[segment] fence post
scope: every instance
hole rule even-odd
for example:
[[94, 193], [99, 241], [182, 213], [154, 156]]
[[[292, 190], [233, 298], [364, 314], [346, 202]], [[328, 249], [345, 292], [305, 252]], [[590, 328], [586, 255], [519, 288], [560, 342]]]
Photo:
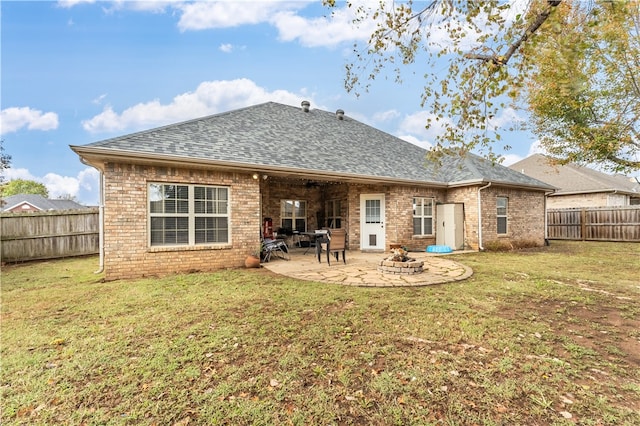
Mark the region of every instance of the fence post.
[[580, 222], [581, 228], [581, 237], [582, 241], [585, 241], [586, 237], [586, 209], [584, 208], [582, 209], [581, 210]]

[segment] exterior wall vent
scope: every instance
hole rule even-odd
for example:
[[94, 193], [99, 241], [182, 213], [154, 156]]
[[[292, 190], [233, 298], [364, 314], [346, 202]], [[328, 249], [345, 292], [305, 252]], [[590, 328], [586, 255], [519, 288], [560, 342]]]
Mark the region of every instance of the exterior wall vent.
[[301, 105], [302, 107], [302, 111], [305, 112], [309, 112], [310, 106], [310, 102], [305, 100], [306, 101], [302, 101]]
[[336, 112], [336, 117], [337, 115], [338, 120], [344, 120], [344, 111], [342, 109], [338, 109]]

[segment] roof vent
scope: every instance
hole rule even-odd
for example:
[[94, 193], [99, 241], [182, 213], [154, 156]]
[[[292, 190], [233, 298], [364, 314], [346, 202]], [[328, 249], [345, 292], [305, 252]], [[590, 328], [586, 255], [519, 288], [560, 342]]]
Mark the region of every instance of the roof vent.
[[344, 111], [342, 109], [338, 109], [336, 112], [336, 117], [337, 115], [338, 120], [344, 120]]
[[301, 105], [302, 107], [302, 111], [305, 112], [309, 112], [310, 104], [310, 102], [305, 100], [306, 101], [302, 101]]

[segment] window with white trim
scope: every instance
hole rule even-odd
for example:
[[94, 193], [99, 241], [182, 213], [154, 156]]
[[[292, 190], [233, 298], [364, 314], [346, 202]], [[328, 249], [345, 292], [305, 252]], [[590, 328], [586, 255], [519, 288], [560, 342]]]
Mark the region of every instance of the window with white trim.
[[333, 229], [342, 227], [341, 224], [342, 220], [341, 213], [341, 200], [328, 200], [326, 203], [326, 215], [327, 226]]
[[281, 200], [281, 227], [288, 230], [302, 232], [306, 232], [307, 228], [307, 205], [306, 201], [298, 200]]
[[507, 224], [508, 202], [508, 197], [497, 197], [496, 203], [497, 207], [497, 234], [507, 234]]
[[413, 235], [420, 236], [433, 235], [433, 210], [434, 200], [431, 198], [423, 198], [415, 197], [413, 200]]
[[181, 184], [149, 183], [148, 188], [149, 218], [149, 242], [151, 246], [155, 246], [217, 244], [229, 243], [229, 189], [225, 187]]

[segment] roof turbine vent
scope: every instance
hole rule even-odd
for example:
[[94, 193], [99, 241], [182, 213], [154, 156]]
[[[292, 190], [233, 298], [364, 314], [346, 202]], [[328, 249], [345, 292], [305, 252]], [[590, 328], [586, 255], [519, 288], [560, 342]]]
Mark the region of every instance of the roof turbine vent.
[[344, 120], [344, 111], [342, 109], [338, 109], [336, 112], [336, 117], [337, 115], [338, 120]]
[[310, 106], [310, 102], [305, 100], [306, 101], [302, 101], [301, 105], [302, 107], [302, 111], [305, 112], [309, 112]]

